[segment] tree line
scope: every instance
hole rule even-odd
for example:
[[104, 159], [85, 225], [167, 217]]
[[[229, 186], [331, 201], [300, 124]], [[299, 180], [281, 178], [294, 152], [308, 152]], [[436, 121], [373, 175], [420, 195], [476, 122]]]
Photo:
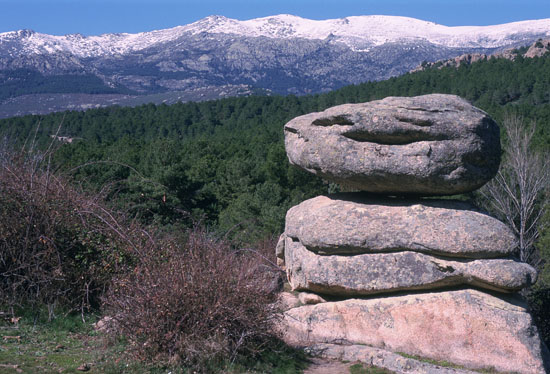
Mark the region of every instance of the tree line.
[[291, 167], [285, 159], [282, 126], [293, 117], [344, 103], [364, 102], [390, 96], [411, 96], [438, 92], [460, 95], [487, 112], [499, 123], [509, 113], [522, 117], [525, 124], [535, 119], [539, 124], [533, 137], [535, 148], [550, 150], [550, 57], [524, 58], [518, 55], [514, 61], [503, 59], [488, 59], [458, 67], [435, 67], [383, 81], [349, 86], [327, 93], [300, 97], [292, 96], [254, 96], [242, 98], [230, 98], [207, 102], [166, 105], [148, 104], [133, 108], [116, 106], [79, 112], [75, 111], [39, 116], [26, 116], [0, 120], [0, 135], [20, 144], [32, 143], [44, 148], [49, 146], [53, 134], [75, 138], [74, 143], [61, 145], [54, 157], [58, 166], [88, 188], [97, 189], [107, 185], [113, 186], [111, 199], [145, 222], [166, 225], [188, 225], [199, 220], [220, 231], [242, 236], [245, 241], [282, 232], [285, 212], [288, 208], [304, 199], [327, 191], [331, 186], [319, 179]]

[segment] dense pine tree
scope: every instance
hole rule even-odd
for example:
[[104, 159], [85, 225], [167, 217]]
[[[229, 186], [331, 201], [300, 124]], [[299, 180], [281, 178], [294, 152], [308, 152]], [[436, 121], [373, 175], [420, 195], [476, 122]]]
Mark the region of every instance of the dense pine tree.
[[240, 227], [249, 240], [281, 231], [285, 212], [292, 205], [308, 197], [327, 191], [328, 185], [316, 178], [291, 167], [285, 159], [282, 126], [293, 117], [339, 104], [368, 101], [389, 96], [410, 96], [437, 92], [456, 94], [465, 98], [500, 121], [506, 113], [519, 114], [528, 124], [532, 119], [538, 122], [537, 146], [550, 150], [550, 57], [524, 58], [518, 55], [515, 61], [504, 59], [487, 59], [457, 68], [437, 66], [380, 82], [370, 82], [323, 94], [302, 97], [258, 96], [225, 99], [199, 103], [180, 103], [168, 106], [148, 104], [133, 108], [111, 107], [78, 112], [56, 113], [41, 117], [27, 116], [0, 121], [0, 134], [19, 144], [35, 142], [42, 147], [48, 146], [61, 123], [60, 135], [81, 139], [62, 146], [56, 154], [56, 162], [79, 181], [94, 189], [116, 181], [112, 199], [146, 222], [164, 224], [189, 224], [194, 220], [203, 220], [225, 231]]

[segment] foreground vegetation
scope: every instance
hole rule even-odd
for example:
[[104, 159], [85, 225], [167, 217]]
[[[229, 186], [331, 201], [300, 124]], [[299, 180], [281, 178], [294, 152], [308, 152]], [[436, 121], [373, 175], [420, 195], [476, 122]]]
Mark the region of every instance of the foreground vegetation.
[[[95, 316], [87, 315], [84, 323], [79, 314], [60, 316], [51, 322], [47, 320], [47, 310], [38, 316], [32, 312], [19, 316], [16, 324], [7, 319], [0, 321], [0, 374], [56, 374], [63, 373], [72, 374], [86, 372], [92, 374], [187, 374], [195, 372], [182, 367], [148, 363], [136, 360], [125, 353], [129, 346], [126, 340], [109, 340], [103, 332], [99, 332], [94, 329]], [[299, 373], [309, 364], [304, 354], [280, 345], [274, 345], [271, 351], [266, 351], [254, 358], [239, 357], [233, 361], [224, 361], [211, 367], [212, 371], [222, 371], [228, 374], [248, 373], [253, 374], [267, 373], [280, 374], [292, 374]]]
[[[550, 55], [543, 58], [482, 61], [458, 68], [434, 68], [385, 81], [352, 86], [326, 94], [303, 97], [256, 97], [227, 99], [210, 102], [124, 108], [117, 107], [49, 115], [41, 118], [30, 116], [0, 121], [0, 132], [7, 140], [0, 145], [0, 312], [7, 312], [1, 326], [0, 371], [45, 372], [75, 372], [82, 363], [95, 362], [90, 371], [113, 373], [210, 371], [295, 373], [305, 366], [305, 358], [281, 346], [272, 327], [278, 315], [271, 305], [280, 284], [280, 275], [273, 263], [275, 239], [282, 230], [287, 209], [303, 200], [338, 188], [288, 165], [282, 140], [282, 125], [292, 117], [341, 103], [366, 101], [391, 95], [402, 96], [438, 92], [460, 94], [501, 122], [505, 116], [516, 115], [527, 128], [534, 119], [538, 123], [528, 151], [543, 153], [550, 151]], [[541, 277], [528, 299], [542, 337], [550, 340], [550, 266], [550, 212], [544, 202], [549, 191], [543, 190], [534, 197], [536, 211], [546, 212], [538, 222], [537, 237], [529, 251], [536, 251]], [[106, 332], [99, 335], [91, 329], [90, 313], [104, 313], [113, 318]], [[62, 135], [73, 139], [72, 143], [57, 142]], [[94, 347], [94, 353], [87, 353], [87, 347]]]
[[[75, 357], [87, 347], [79, 343], [100, 344], [90, 333], [90, 325], [75, 324], [56, 330], [56, 323], [69, 323], [77, 317], [84, 321], [91, 311], [101, 312], [109, 317], [101, 321], [110, 344], [124, 340], [123, 360], [140, 364], [208, 372], [236, 364], [247, 365], [252, 368], [266, 360], [273, 370], [287, 363], [269, 358], [269, 351], [284, 351], [284, 345], [279, 343], [275, 325], [279, 315], [274, 303], [282, 283], [280, 271], [274, 264], [273, 242], [268, 241], [246, 248], [233, 246], [228, 241], [215, 237], [200, 227], [179, 232], [162, 232], [144, 225], [109, 207], [99, 195], [89, 195], [49, 170], [49, 153], [21, 154], [4, 148], [0, 162], [0, 260], [2, 315], [6, 320], [2, 327], [2, 360], [0, 368], [21, 370], [25, 367], [49, 369], [55, 367], [72, 369], [82, 360], [104, 360], [88, 354]], [[43, 325], [42, 317], [54, 325]], [[30, 316], [21, 320], [22, 312]]]
[[38, 318], [35, 322], [34, 315], [28, 315], [7, 318], [0, 322], [0, 336], [2, 340], [0, 352], [0, 373], [57, 373], [61, 371], [65, 373], [78, 373], [78, 368], [90, 363], [98, 363], [98, 354], [99, 340], [92, 333], [91, 326], [84, 324], [78, 315], [68, 317], [58, 318], [50, 322]]

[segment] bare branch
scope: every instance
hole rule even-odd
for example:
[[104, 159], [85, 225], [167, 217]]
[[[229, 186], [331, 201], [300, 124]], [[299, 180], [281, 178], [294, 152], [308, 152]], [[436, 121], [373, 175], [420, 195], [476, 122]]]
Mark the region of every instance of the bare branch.
[[527, 127], [521, 118], [513, 115], [508, 115], [502, 123], [507, 135], [507, 143], [500, 169], [496, 177], [480, 190], [484, 203], [484, 207], [506, 223], [518, 237], [518, 246], [517, 253], [520, 259], [535, 266], [540, 265], [540, 257], [534, 244], [539, 236], [539, 227], [544, 207], [548, 201], [547, 191], [550, 186], [550, 155], [533, 149], [532, 142], [536, 129], [535, 122]]

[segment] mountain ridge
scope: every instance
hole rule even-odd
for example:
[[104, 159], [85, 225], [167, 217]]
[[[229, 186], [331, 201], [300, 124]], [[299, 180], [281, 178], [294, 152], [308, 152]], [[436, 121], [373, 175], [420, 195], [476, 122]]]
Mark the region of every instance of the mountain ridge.
[[10, 40], [27, 39], [23, 46], [24, 52], [68, 52], [80, 57], [95, 57], [107, 55], [125, 54], [148, 48], [152, 46], [176, 40], [186, 34], [196, 35], [202, 33], [237, 35], [247, 37], [288, 38], [300, 38], [312, 40], [324, 40], [330, 37], [352, 48], [360, 46], [377, 46], [402, 40], [422, 40], [448, 47], [497, 48], [507, 45], [507, 38], [525, 33], [536, 33], [550, 36], [550, 19], [531, 20], [486, 26], [446, 26], [409, 17], [371, 15], [322, 20], [312, 20], [288, 14], [277, 15], [241, 21], [217, 15], [209, 16], [192, 23], [171, 28], [135, 33], [112, 33], [86, 36], [79, 34], [69, 34], [61, 36], [45, 34], [26, 29], [0, 33], [0, 45]]
[[[526, 21], [490, 26], [467, 26], [449, 27], [411, 18], [390, 16], [358, 16], [327, 20], [310, 20], [291, 15], [280, 15], [241, 21], [221, 16], [210, 16], [184, 26], [133, 34], [124, 33], [87, 36], [76, 34], [61, 36], [43, 34], [28, 30], [0, 33], [0, 116], [45, 113], [52, 110], [88, 108], [90, 103], [84, 103], [82, 94], [149, 95], [171, 92], [204, 92], [204, 87], [246, 87], [235, 90], [216, 89], [219, 95], [231, 95], [235, 92], [267, 92], [299, 95], [325, 92], [352, 84], [385, 79], [408, 72], [424, 61], [433, 62], [471, 53], [491, 54], [497, 51], [529, 44], [540, 38], [550, 38], [550, 19]], [[74, 102], [69, 98], [61, 105], [39, 105], [28, 107], [29, 99], [21, 100], [21, 107], [3, 111], [7, 99], [11, 109], [19, 96], [39, 95], [36, 100], [52, 100], [59, 93], [66, 95], [75, 94]], [[93, 100], [93, 105], [112, 105], [112, 100]], [[189, 100], [201, 100], [191, 95], [178, 95]]]

